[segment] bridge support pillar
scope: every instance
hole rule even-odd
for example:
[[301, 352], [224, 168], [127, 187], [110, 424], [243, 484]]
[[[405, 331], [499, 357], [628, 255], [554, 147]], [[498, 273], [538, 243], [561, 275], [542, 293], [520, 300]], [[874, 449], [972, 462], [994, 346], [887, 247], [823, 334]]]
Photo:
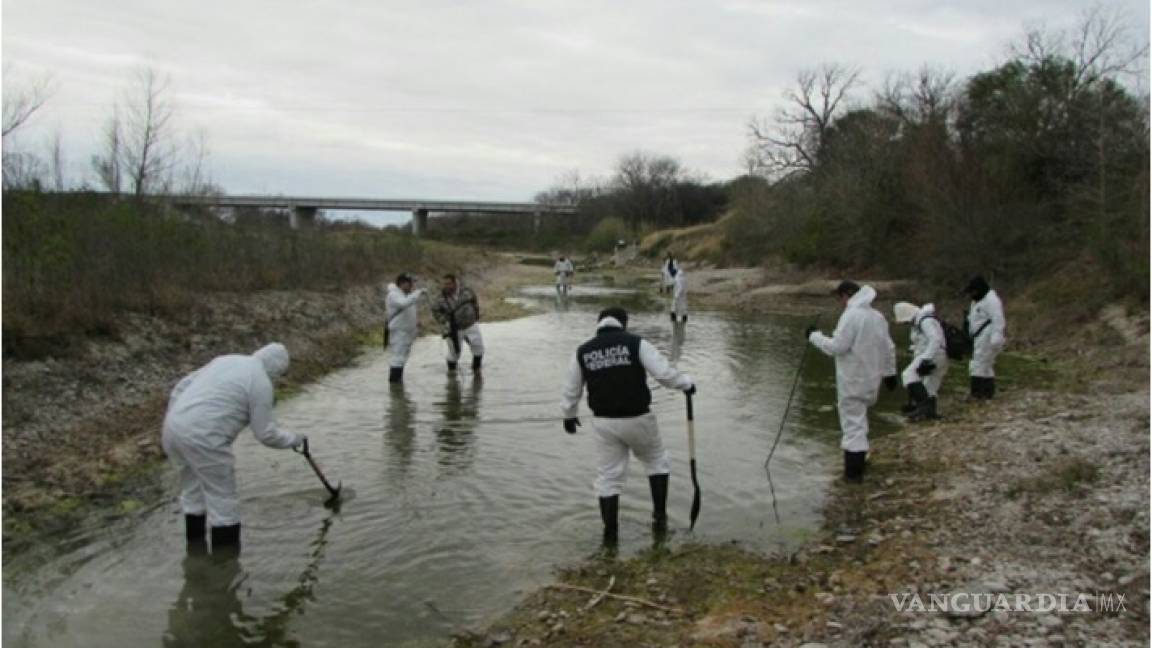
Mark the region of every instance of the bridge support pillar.
[[428, 222], [428, 210], [424, 209], [412, 209], [411, 231], [413, 236], [419, 238], [425, 236], [427, 232]]
[[301, 206], [295, 206], [290, 210], [289, 223], [291, 228], [294, 229], [308, 228], [314, 225], [318, 209], [317, 207]]

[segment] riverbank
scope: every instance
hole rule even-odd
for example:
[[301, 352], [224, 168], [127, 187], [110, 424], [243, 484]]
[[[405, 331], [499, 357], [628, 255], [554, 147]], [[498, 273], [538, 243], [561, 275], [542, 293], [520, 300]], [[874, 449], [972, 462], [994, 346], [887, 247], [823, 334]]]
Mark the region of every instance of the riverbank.
[[[3, 396], [4, 536], [5, 562], [42, 535], [64, 532], [99, 511], [101, 518], [131, 513], [164, 495], [158, 472], [164, 464], [158, 433], [170, 387], [181, 377], [219, 354], [251, 351], [273, 340], [285, 343], [292, 354], [292, 365], [277, 391], [281, 397], [332, 370], [353, 361], [366, 345], [381, 345], [382, 289], [389, 279], [381, 278], [380, 283], [341, 291], [267, 291], [241, 294], [213, 293], [203, 295], [194, 309], [169, 316], [126, 313], [117, 319], [114, 335], [73, 341], [66, 354], [29, 361], [5, 359]], [[430, 289], [447, 268], [462, 273], [483, 302], [486, 322], [523, 316], [524, 308], [502, 299], [524, 283], [548, 281], [549, 269], [518, 265], [514, 258], [431, 244], [416, 271]], [[422, 313], [422, 330], [434, 330], [426, 308]]]
[[[953, 379], [941, 399], [942, 421], [905, 427], [897, 433], [874, 440], [869, 473], [863, 486], [835, 483], [828, 497], [824, 527], [803, 549], [786, 556], [765, 556], [730, 545], [676, 545], [624, 559], [602, 557], [559, 571], [556, 585], [531, 594], [514, 610], [483, 630], [459, 634], [455, 645], [639, 646], [881, 645], [1145, 645], [1148, 625], [1149, 436], [1147, 307], [1116, 304], [1088, 323], [1049, 322], [1043, 330], [1041, 318], [1020, 317], [1020, 338], [1027, 342], [1003, 355], [996, 401], [972, 404], [964, 399], [965, 380]], [[758, 310], [827, 311], [827, 281], [799, 276], [788, 282], [766, 270], [699, 270], [690, 271], [692, 304]], [[1083, 596], [1090, 612], [900, 612], [891, 597], [917, 594], [927, 606], [931, 596], [960, 593], [1016, 596], [1045, 594]], [[1009, 317], [1038, 308], [1023, 298], [1008, 304]], [[890, 296], [915, 295], [915, 285], [884, 285]], [[635, 281], [648, 282], [648, 271], [635, 272]], [[952, 368], [962, 378], [965, 366]]]

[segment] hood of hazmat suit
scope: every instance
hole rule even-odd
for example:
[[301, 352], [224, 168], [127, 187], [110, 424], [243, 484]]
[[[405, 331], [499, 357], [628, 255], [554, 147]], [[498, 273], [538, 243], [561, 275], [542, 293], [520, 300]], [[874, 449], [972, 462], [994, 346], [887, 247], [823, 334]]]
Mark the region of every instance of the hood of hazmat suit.
[[288, 369], [290, 362], [290, 358], [287, 350], [285, 346], [279, 343], [271, 343], [256, 351], [253, 356], [260, 360], [270, 379], [274, 380], [282, 376]]
[[894, 313], [895, 321], [899, 323], [911, 323], [919, 311], [919, 307], [909, 302], [899, 302], [894, 305]]
[[876, 296], [875, 288], [866, 285], [850, 298], [831, 337], [817, 331], [810, 334], [809, 341], [825, 354], [835, 358], [838, 399], [843, 400], [847, 398], [858, 399], [873, 405], [877, 399], [880, 383], [884, 377], [896, 375], [895, 346], [889, 335], [887, 320], [871, 305]]

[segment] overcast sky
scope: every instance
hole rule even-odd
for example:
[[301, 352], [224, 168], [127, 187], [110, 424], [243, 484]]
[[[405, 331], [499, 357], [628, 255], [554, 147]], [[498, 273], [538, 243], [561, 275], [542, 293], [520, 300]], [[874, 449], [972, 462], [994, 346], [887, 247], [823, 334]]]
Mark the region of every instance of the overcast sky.
[[[890, 70], [911, 70], [925, 63], [967, 73], [995, 64], [1027, 24], [1067, 25], [1091, 4], [1066, 0], [860, 1], [566, 2], [543, 0], [449, 2], [323, 1], [3, 0], [2, 55], [10, 74], [4, 83], [51, 73], [56, 91], [43, 111], [8, 146], [41, 151], [52, 131], [62, 132], [72, 183], [91, 178], [88, 163], [102, 124], [136, 68], [148, 65], [171, 77], [171, 96], [183, 132], [206, 131], [213, 179], [230, 193], [276, 193], [345, 196], [527, 200], [567, 171], [578, 169], [584, 175], [607, 175], [619, 154], [636, 148], [669, 154], [715, 180], [738, 175], [750, 116], [771, 113], [799, 69], [828, 61], [859, 65], [874, 88]], [[1148, 34], [1148, 0], [1121, 0], [1104, 5], [1127, 11], [1136, 34]]]

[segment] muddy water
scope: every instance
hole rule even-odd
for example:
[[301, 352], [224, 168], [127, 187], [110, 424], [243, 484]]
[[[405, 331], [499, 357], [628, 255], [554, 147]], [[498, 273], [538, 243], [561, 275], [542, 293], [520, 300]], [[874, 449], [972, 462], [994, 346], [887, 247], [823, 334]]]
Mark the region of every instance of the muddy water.
[[[526, 290], [523, 298], [544, 308], [543, 313], [513, 321], [482, 325], [488, 351], [482, 377], [445, 372], [442, 340], [431, 335], [416, 342], [402, 388], [387, 385], [387, 358], [379, 351], [367, 351], [357, 366], [337, 372], [277, 408], [282, 425], [311, 435], [314, 456], [331, 478], [344, 481], [346, 500], [337, 512], [322, 507], [323, 490], [300, 456], [261, 447], [246, 433], [235, 446], [244, 520], [243, 553], [237, 561], [184, 557], [181, 518], [174, 497], [127, 520], [56, 540], [63, 551], [43, 566], [11, 565], [5, 572], [3, 637], [6, 646], [196, 646], [265, 645], [356, 646], [432, 644], [511, 607], [526, 591], [549, 581], [553, 568], [590, 556], [598, 550], [600, 524], [592, 487], [594, 464], [588, 421], [575, 437], [563, 433], [558, 415], [559, 393], [570, 353], [593, 332], [594, 313], [608, 302], [625, 302], [636, 308], [630, 328], [649, 339], [697, 380], [696, 427], [703, 510], [694, 535], [687, 532], [690, 493], [683, 395], [655, 388], [653, 407], [674, 462], [669, 509], [675, 531], [671, 540], [737, 541], [768, 552], [796, 546], [819, 522], [819, 506], [838, 465], [830, 362], [810, 358], [772, 472], [776, 506], [762, 465], [776, 432], [800, 353], [805, 317], [695, 313], [681, 337], [657, 308], [619, 290], [578, 286], [569, 301], [557, 303], [548, 287]], [[621, 504], [621, 553], [628, 555], [650, 546], [648, 484], [636, 462]]]

